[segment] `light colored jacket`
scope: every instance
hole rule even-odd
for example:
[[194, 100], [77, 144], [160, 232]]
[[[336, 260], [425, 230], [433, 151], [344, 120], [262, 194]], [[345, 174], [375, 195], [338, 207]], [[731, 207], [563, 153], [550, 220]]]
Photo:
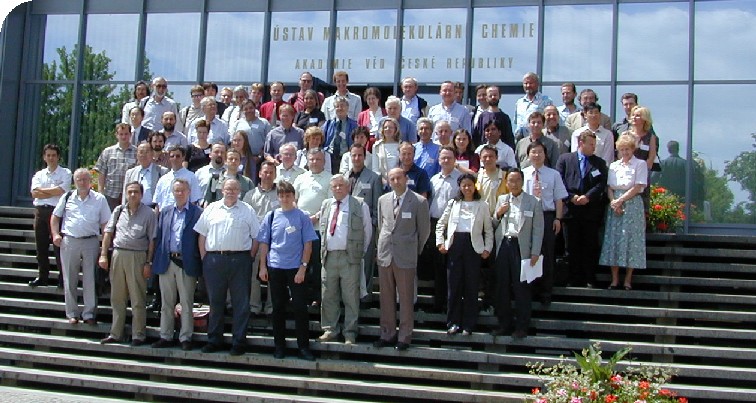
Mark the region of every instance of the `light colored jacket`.
[[[543, 213], [541, 202], [533, 196], [523, 192], [520, 208], [520, 227], [518, 230], [518, 242], [522, 259], [529, 258], [534, 255], [540, 255], [543, 236]], [[496, 245], [500, 245], [505, 234], [508, 223], [509, 214], [505, 214], [497, 219], [494, 212], [493, 224], [496, 229], [495, 234]], [[511, 193], [499, 196], [497, 202], [495, 212], [504, 203], [511, 198]]]
[[[472, 246], [476, 253], [481, 254], [485, 251], [493, 252], [493, 227], [489, 214], [488, 205], [484, 200], [479, 200], [474, 205], [475, 210], [474, 215], [475, 216], [470, 233]], [[435, 229], [436, 235], [436, 245], [444, 244], [444, 246], [448, 251], [453, 243], [455, 233], [459, 219], [461, 205], [461, 201], [454, 199], [449, 200], [443, 213], [439, 220]]]

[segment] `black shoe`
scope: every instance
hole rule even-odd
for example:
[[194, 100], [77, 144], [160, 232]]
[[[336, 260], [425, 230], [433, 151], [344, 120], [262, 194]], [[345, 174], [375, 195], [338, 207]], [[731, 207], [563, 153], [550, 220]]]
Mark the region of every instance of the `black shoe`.
[[150, 345], [154, 348], [166, 348], [173, 347], [175, 343], [171, 340], [167, 340], [162, 338], [157, 341], [151, 344], [153, 345]]
[[503, 328], [498, 328], [496, 329], [490, 333], [490, 335], [495, 337], [502, 336], [507, 336], [511, 334], [511, 332], [509, 329]]
[[527, 331], [523, 330], [515, 330], [512, 334], [513, 339], [519, 340], [527, 337]]
[[394, 341], [389, 341], [381, 339], [379, 339], [373, 343], [373, 346], [377, 348], [390, 347], [395, 345], [397, 343]]
[[155, 300], [145, 307], [147, 311], [150, 311], [158, 312], [161, 310], [162, 306], [161, 301], [159, 300]]
[[315, 361], [316, 359], [315, 357], [309, 349], [305, 348], [301, 349], [299, 349], [298, 353], [298, 357], [301, 359], [309, 361]]
[[32, 288], [40, 286], [48, 286], [48, 280], [45, 279], [45, 280], [38, 278], [33, 279], [35, 280], [29, 281], [28, 285], [32, 287]]
[[220, 345], [211, 343], [209, 343], [204, 346], [201, 350], [203, 353], [214, 353], [222, 350], [224, 348]]
[[132, 347], [138, 347], [146, 344], [147, 343], [146, 340], [142, 339], [132, 339], [131, 344]]
[[404, 351], [408, 350], [409, 346], [409, 344], [407, 343], [400, 342], [396, 344], [395, 349], [398, 351]]
[[181, 347], [181, 350], [186, 351], [190, 351], [193, 349], [193, 345], [191, 341], [184, 341], [180, 343]]
[[447, 332], [448, 335], [453, 335], [457, 334], [460, 330], [459, 326], [457, 325], [452, 325], [448, 327]]
[[286, 356], [285, 352], [285, 348], [281, 347], [276, 347], [273, 354], [274, 358], [279, 359], [284, 359]]
[[239, 356], [244, 355], [246, 351], [246, 347], [243, 345], [233, 345], [231, 349], [230, 350], [229, 354], [233, 356]]

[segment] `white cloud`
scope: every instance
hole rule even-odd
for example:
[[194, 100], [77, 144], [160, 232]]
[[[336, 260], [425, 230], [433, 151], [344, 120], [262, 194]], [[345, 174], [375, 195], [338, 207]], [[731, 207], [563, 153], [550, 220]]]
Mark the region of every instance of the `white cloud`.
[[756, 62], [756, 8], [756, 2], [750, 1], [728, 1], [724, 2], [696, 2], [695, 69], [695, 79], [756, 79], [756, 71], [753, 67]]

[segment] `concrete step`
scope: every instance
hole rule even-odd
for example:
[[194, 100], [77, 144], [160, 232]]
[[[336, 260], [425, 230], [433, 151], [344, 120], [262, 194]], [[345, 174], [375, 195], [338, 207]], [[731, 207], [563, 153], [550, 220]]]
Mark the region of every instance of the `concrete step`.
[[751, 306], [756, 306], [756, 296], [748, 295], [739, 295], [704, 293], [680, 292], [648, 291], [634, 290], [630, 291], [620, 290], [594, 289], [590, 289], [571, 287], [558, 287], [553, 290], [553, 295], [575, 297], [583, 297], [600, 298], [608, 304], [624, 304], [628, 301], [637, 300], [667, 302], [693, 302], [709, 304], [729, 304]]
[[681, 257], [700, 257], [745, 259], [756, 259], [756, 250], [750, 249], [742, 249], [737, 247], [740, 245], [734, 245], [733, 249], [713, 248], [706, 248], [683, 246], [647, 246], [646, 251], [647, 255], [657, 255]]
[[34, 215], [34, 208], [30, 207], [5, 206], [4, 206], [0, 206], [0, 216], [5, 216], [30, 218], [33, 219]]
[[699, 262], [667, 261], [662, 260], [647, 260], [647, 269], [672, 270], [678, 270], [682, 272], [702, 272], [731, 273], [744, 276], [756, 273], [756, 264], [732, 263], [711, 262], [713, 263]]

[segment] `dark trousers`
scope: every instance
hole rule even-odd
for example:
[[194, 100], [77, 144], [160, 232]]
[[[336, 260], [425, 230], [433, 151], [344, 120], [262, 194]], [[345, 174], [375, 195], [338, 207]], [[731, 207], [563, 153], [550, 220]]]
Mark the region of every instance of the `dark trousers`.
[[598, 236], [600, 224], [598, 221], [593, 221], [580, 218], [573, 218], [565, 222], [565, 232], [566, 244], [569, 257], [569, 282], [573, 285], [578, 285], [582, 286], [588, 283], [595, 283], [595, 275], [598, 263], [599, 251]]
[[312, 251], [308, 265], [307, 273], [305, 283], [307, 290], [307, 294], [308, 302], [321, 301], [321, 272], [322, 266], [320, 249], [321, 251], [321, 235], [319, 231], [315, 231], [319, 239], [312, 241]]
[[[48, 280], [50, 268], [49, 257], [49, 248], [52, 243], [52, 236], [50, 226], [50, 219], [55, 206], [37, 206], [35, 209], [34, 224], [35, 240], [37, 256], [37, 260], [39, 273], [38, 278], [44, 281]], [[53, 246], [55, 258], [59, 273], [59, 282], [63, 283], [63, 277], [61, 268], [60, 247]]]
[[541, 252], [543, 256], [543, 275], [534, 281], [533, 286], [533, 290], [536, 295], [543, 297], [551, 297], [554, 281], [555, 253], [554, 255], [556, 235], [553, 229], [553, 223], [556, 216], [556, 211], [543, 211], [544, 222], [543, 237]]
[[446, 311], [448, 289], [447, 284], [447, 256], [440, 253], [436, 245], [435, 230], [438, 220], [438, 218], [431, 217], [431, 233], [421, 254], [418, 260], [418, 269], [417, 273], [420, 280], [428, 280], [433, 279], [434, 294], [434, 310], [441, 312]]
[[251, 282], [252, 262], [251, 255], [247, 252], [224, 255], [208, 252], [203, 260], [203, 268], [210, 304], [210, 310], [207, 335], [209, 344], [223, 345], [224, 315], [227, 294], [230, 293], [232, 308], [232, 342], [234, 346], [246, 344], [246, 333], [249, 317], [249, 299]]
[[530, 284], [520, 281], [521, 259], [517, 238], [505, 238], [502, 241], [497, 254], [495, 267], [496, 279], [496, 311], [500, 328], [509, 329], [512, 325], [513, 319], [511, 303], [514, 294], [515, 308], [514, 329], [527, 332], [530, 322], [532, 297]]
[[447, 326], [456, 325], [460, 326], [464, 329], [472, 332], [477, 322], [478, 310], [478, 294], [480, 278], [481, 256], [474, 251], [471, 241], [470, 233], [454, 233], [454, 239], [449, 251], [447, 268], [448, 276], [448, 299]]
[[118, 206], [121, 205], [122, 197], [123, 196], [119, 194], [117, 197], [112, 197], [106, 196], [106, 199], [110, 208], [111, 212]]
[[285, 348], [286, 314], [286, 306], [289, 299], [289, 294], [291, 295], [292, 305], [295, 321], [295, 325], [298, 348], [309, 348], [309, 328], [307, 306], [307, 290], [305, 283], [297, 284], [294, 279], [298, 269], [283, 269], [269, 268], [268, 272], [269, 274], [268, 282], [270, 295], [272, 299], [273, 310], [272, 314], [274, 343], [276, 347]]

